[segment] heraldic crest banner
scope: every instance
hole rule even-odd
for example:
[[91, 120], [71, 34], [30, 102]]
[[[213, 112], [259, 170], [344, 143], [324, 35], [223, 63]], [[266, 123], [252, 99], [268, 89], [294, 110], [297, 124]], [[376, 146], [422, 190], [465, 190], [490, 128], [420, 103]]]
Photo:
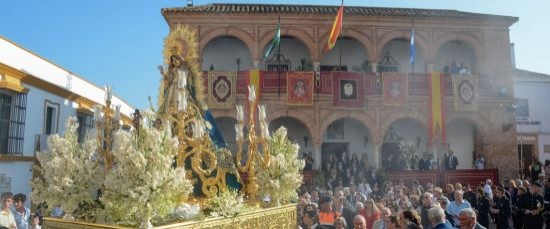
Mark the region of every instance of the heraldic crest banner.
[[332, 88], [333, 106], [343, 108], [364, 108], [365, 98], [365, 74], [357, 72], [332, 72]]
[[453, 84], [454, 102], [454, 107], [455, 111], [477, 111], [478, 107], [477, 77], [475, 76], [456, 75], [452, 75]]
[[314, 76], [314, 72], [287, 72], [287, 105], [295, 105], [299, 106], [312, 105], [313, 103]]
[[237, 72], [210, 71], [208, 74], [208, 95], [209, 107], [213, 108], [222, 109], [230, 109], [234, 108], [235, 104], [236, 96], [236, 84]]
[[406, 74], [386, 72], [382, 73], [383, 97], [383, 104], [386, 106], [406, 106], [408, 102], [408, 78]]

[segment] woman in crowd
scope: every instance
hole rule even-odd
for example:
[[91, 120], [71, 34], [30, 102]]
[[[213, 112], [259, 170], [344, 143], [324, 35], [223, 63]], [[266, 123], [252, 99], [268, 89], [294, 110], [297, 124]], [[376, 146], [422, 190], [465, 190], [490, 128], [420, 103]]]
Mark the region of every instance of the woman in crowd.
[[374, 222], [375, 221], [379, 219], [380, 219], [380, 211], [374, 202], [372, 198], [371, 198], [366, 201], [365, 206], [361, 212], [360, 213], [366, 220], [367, 229], [371, 229]]
[[406, 229], [418, 229], [422, 228], [420, 220], [420, 218], [416, 212], [416, 211], [407, 210], [400, 213], [400, 218], [402, 227]]
[[343, 229], [347, 228], [347, 224], [345, 218], [343, 217], [338, 217], [335, 221], [334, 223], [335, 229]]
[[385, 223], [387, 229], [397, 229], [401, 228], [401, 226], [399, 220], [397, 216], [396, 216], [393, 215], [386, 218]]
[[478, 223], [487, 228], [488, 228], [489, 222], [489, 217], [490, 201], [488, 197], [484, 193], [483, 189], [479, 188], [477, 190], [477, 198], [476, 203], [477, 207], [476, 211], [477, 215], [477, 219]]

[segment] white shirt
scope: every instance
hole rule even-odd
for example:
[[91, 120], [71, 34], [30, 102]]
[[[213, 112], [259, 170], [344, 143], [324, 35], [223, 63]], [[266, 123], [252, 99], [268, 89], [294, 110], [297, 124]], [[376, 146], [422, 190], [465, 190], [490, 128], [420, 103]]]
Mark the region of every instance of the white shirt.
[[491, 186], [487, 184], [486, 183], [483, 189], [484, 193], [488, 194], [489, 198], [491, 199], [493, 198], [492, 189], [491, 191]]
[[5, 227], [12, 228], [16, 228], [16, 224], [15, 219], [13, 214], [9, 209], [6, 211], [0, 209], [0, 225]]

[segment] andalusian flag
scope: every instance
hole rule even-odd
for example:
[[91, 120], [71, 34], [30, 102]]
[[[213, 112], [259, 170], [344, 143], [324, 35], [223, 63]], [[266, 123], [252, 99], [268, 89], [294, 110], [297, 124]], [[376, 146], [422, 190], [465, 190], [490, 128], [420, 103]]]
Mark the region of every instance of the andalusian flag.
[[264, 58], [267, 58], [272, 51], [273, 50], [280, 45], [280, 39], [281, 35], [280, 26], [280, 17], [279, 19], [276, 31], [275, 30], [275, 35], [270, 46], [266, 51], [264, 55]]
[[324, 51], [327, 52], [334, 47], [342, 29], [343, 15], [343, 4], [342, 4], [339, 9], [331, 30], [327, 45], [325, 46]]

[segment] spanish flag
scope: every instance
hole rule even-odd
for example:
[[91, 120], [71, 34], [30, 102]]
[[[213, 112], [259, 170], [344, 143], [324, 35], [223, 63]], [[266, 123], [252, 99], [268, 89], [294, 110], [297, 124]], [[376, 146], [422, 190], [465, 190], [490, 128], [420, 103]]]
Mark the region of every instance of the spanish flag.
[[342, 29], [343, 15], [343, 4], [342, 4], [339, 9], [336, 18], [335, 18], [327, 44], [324, 49], [324, 52], [327, 52], [334, 47]]
[[430, 144], [437, 143], [446, 143], [446, 136], [445, 107], [445, 103], [443, 94], [444, 90], [443, 75], [434, 72], [428, 75], [429, 79], [429, 99], [430, 109], [429, 142]]

